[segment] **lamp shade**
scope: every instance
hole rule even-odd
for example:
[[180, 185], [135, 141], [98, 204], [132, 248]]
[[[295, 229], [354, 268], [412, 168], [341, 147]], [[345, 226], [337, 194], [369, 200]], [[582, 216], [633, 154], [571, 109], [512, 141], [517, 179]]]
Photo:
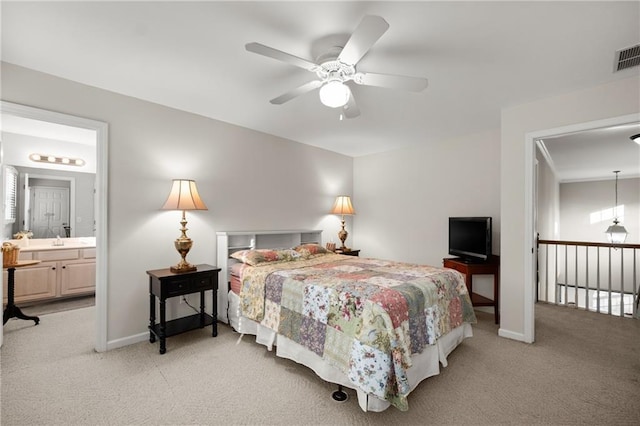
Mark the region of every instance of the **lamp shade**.
[[341, 196], [337, 197], [333, 207], [330, 213], [332, 214], [347, 215], [351, 215], [356, 214], [352, 204], [349, 196]]
[[162, 208], [164, 210], [208, 210], [206, 206], [200, 197], [194, 180], [179, 179], [175, 179], [172, 183], [171, 191], [165, 203]]
[[628, 234], [624, 226], [618, 225], [617, 220], [613, 225], [609, 226], [606, 232], [609, 242], [613, 244], [623, 244], [625, 241]]
[[333, 108], [342, 107], [349, 101], [350, 91], [346, 85], [336, 79], [323, 85], [320, 89], [319, 94], [321, 102], [326, 106]]

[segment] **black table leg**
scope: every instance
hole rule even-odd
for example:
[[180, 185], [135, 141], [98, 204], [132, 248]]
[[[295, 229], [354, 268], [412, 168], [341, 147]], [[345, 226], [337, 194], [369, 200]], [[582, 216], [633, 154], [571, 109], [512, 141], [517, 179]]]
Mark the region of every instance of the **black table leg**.
[[205, 291], [200, 291], [200, 307], [199, 316], [200, 324], [200, 328], [204, 328], [205, 324]]
[[155, 297], [150, 291], [150, 305], [149, 334], [149, 339], [150, 343], [154, 343], [156, 339], [155, 335], [153, 331], [153, 328], [155, 324]]
[[160, 344], [159, 353], [162, 354], [166, 353], [166, 300], [161, 298], [160, 301], [160, 323], [159, 336]]
[[3, 326], [10, 318], [14, 317], [25, 320], [33, 320], [37, 326], [40, 320], [38, 316], [29, 316], [24, 314], [14, 303], [15, 285], [14, 281], [15, 277], [15, 268], [8, 268], [8, 281], [7, 285], [8, 289], [8, 302], [6, 307], [3, 313]]
[[35, 323], [35, 325], [38, 325], [40, 320], [38, 316], [29, 316], [23, 313], [20, 308], [14, 305], [8, 305], [5, 310], [3, 316], [3, 326], [10, 318], [14, 317], [25, 320], [33, 320]]

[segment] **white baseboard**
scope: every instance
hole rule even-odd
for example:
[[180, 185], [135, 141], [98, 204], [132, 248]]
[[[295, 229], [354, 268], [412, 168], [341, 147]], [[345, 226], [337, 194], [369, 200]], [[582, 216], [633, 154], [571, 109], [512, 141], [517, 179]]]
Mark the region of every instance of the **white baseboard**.
[[138, 334], [130, 336], [123, 338], [110, 341], [107, 342], [107, 351], [110, 350], [115, 349], [137, 343], [144, 341], [148, 341], [149, 337], [149, 331]]
[[508, 330], [499, 327], [498, 334], [501, 338], [502, 337], [526, 343], [534, 343], [532, 342], [527, 341], [523, 333], [518, 333]]

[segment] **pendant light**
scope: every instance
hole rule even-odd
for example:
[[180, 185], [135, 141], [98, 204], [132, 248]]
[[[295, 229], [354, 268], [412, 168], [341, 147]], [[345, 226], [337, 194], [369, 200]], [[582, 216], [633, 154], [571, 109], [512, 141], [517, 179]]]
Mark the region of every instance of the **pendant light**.
[[614, 171], [615, 175], [615, 195], [614, 216], [613, 225], [609, 226], [606, 232], [609, 242], [613, 244], [621, 244], [625, 242], [628, 233], [624, 227], [625, 226], [619, 225], [617, 214], [618, 196], [618, 173], [621, 171], [617, 170], [619, 171]]

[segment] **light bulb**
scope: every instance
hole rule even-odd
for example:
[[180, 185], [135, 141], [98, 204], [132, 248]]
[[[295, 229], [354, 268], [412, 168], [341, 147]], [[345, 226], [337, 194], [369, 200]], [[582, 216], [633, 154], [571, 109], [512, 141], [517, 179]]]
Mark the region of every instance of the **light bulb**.
[[349, 88], [340, 81], [336, 80], [332, 80], [323, 85], [320, 89], [319, 94], [321, 102], [326, 106], [333, 108], [341, 107], [348, 103], [350, 93]]

